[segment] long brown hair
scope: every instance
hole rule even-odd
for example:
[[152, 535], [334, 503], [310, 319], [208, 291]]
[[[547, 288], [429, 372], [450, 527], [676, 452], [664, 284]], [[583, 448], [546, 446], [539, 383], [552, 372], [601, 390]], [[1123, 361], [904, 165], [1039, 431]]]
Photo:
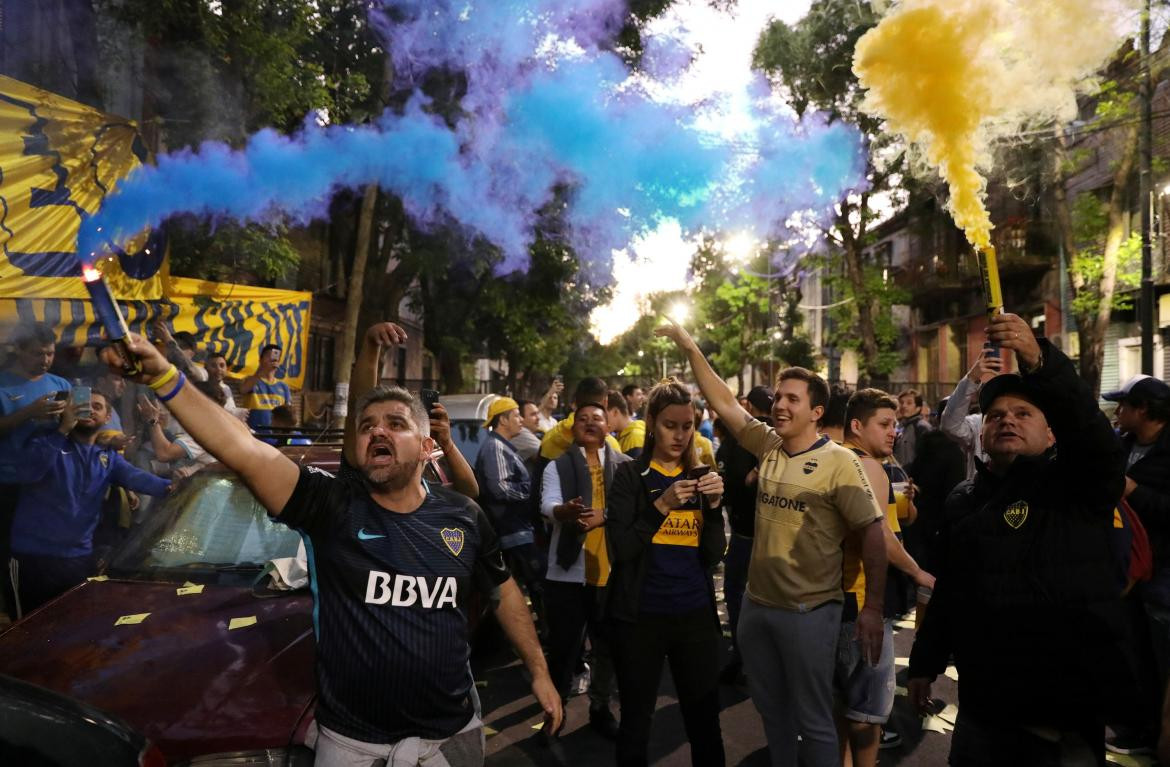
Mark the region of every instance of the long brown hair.
[[[693, 398], [691, 392], [675, 378], [667, 378], [658, 383], [648, 391], [645, 418], [647, 426], [642, 458], [647, 467], [653, 457], [656, 440], [654, 432], [654, 423], [659, 415], [665, 408], [675, 405], [687, 405], [694, 419]], [[684, 470], [690, 470], [696, 463], [694, 436], [695, 431], [693, 428], [690, 440], [681, 457]]]

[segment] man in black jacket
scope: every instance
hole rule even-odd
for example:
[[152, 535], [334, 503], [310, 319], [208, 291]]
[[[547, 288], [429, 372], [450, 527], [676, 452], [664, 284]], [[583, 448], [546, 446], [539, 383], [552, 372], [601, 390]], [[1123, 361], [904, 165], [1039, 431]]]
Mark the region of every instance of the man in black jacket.
[[984, 415], [982, 442], [990, 460], [949, 496], [941, 536], [937, 586], [911, 653], [908, 685], [911, 702], [925, 708], [933, 679], [945, 669], [952, 654], [959, 673], [960, 712], [952, 741], [951, 765], [1034, 764], [1103, 763], [1103, 724], [1111, 688], [1121, 676], [1118, 648], [1124, 623], [1110, 542], [1113, 514], [1124, 485], [1124, 462], [1120, 444], [1090, 390], [1066, 356], [1043, 339], [1037, 341], [1026, 321], [1005, 313], [989, 323], [988, 339], [1016, 353], [1022, 375], [999, 375], [984, 386], [979, 399]]
[[[1151, 649], [1157, 673], [1156, 678], [1149, 668], [1142, 668], [1146, 678], [1155, 680], [1158, 702], [1170, 676], [1170, 429], [1165, 427], [1170, 417], [1170, 385], [1153, 377], [1142, 375], [1132, 378], [1118, 390], [1103, 394], [1103, 399], [1118, 402], [1116, 418], [1123, 436], [1122, 442], [1126, 468], [1124, 496], [1149, 534], [1154, 561], [1153, 578], [1134, 590], [1132, 597], [1141, 600], [1133, 605], [1139, 617], [1137, 629], [1150, 632], [1151, 645], [1138, 644], [1146, 654], [1138, 659], [1147, 663]], [[1156, 728], [1146, 732], [1130, 732], [1115, 727], [1116, 735], [1105, 744], [1108, 750], [1122, 754], [1151, 753]]]

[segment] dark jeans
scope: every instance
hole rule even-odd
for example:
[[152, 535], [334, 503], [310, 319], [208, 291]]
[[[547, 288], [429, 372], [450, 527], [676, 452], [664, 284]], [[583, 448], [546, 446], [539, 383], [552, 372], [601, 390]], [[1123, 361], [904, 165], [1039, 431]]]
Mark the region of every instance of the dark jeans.
[[738, 624], [741, 607], [746, 585], [753, 544], [753, 538], [731, 533], [724, 563], [724, 573], [723, 590], [732, 635], [733, 653], [732, 662], [741, 663], [738, 642]]
[[517, 583], [526, 591], [537, 616], [537, 628], [543, 634], [547, 627], [547, 617], [544, 601], [543, 593], [546, 562], [540, 549], [533, 542], [505, 549], [503, 553], [504, 560]]
[[545, 605], [548, 619], [548, 660], [551, 679], [563, 699], [568, 698], [575, 669], [587, 635], [590, 643], [590, 680], [589, 695], [592, 707], [608, 707], [614, 688], [614, 673], [608, 629], [600, 619], [603, 589], [583, 584], [546, 580], [544, 584]]
[[687, 737], [691, 745], [691, 762], [697, 767], [720, 767], [725, 764], [719, 717], [718, 680], [718, 657], [721, 635], [709, 607], [679, 614], [642, 614], [636, 623], [616, 621], [612, 624], [615, 660], [621, 705], [620, 725], [616, 751], [618, 767], [641, 767], [647, 765], [651, 722], [656, 705], [664, 660], [669, 662]]
[[14, 571], [14, 580], [19, 597], [18, 607], [22, 616], [27, 615], [38, 607], [83, 582], [94, 573], [94, 559], [92, 555], [77, 557], [52, 557], [18, 554], [14, 553], [6, 564]]
[[985, 722], [964, 714], [961, 708], [952, 737], [949, 764], [953, 767], [1087, 767], [1105, 764], [1103, 734], [1103, 724], [1088, 724], [1055, 732], [1059, 739], [1054, 741], [1017, 725]]

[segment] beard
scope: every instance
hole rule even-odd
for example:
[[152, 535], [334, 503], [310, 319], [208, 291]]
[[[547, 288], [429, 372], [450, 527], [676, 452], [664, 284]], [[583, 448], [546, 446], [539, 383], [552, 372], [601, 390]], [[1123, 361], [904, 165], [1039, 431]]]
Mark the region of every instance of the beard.
[[371, 466], [369, 462], [362, 468], [362, 472], [368, 485], [374, 490], [381, 492], [388, 492], [400, 490], [414, 482], [418, 462], [406, 462], [396, 460], [387, 465]]
[[79, 422], [73, 427], [73, 432], [84, 439], [87, 439], [97, 433], [100, 427], [95, 422], [87, 425]]

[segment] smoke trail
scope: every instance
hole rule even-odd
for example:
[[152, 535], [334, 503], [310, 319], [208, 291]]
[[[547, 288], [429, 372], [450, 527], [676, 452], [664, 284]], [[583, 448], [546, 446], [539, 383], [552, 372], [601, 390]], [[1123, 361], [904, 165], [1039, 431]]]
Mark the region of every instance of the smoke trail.
[[[525, 267], [537, 211], [550, 202], [557, 186], [571, 189], [566, 217], [569, 241], [594, 277], [608, 271], [611, 252], [670, 217], [689, 232], [735, 227], [763, 238], [797, 212], [825, 213], [846, 191], [863, 183], [861, 141], [855, 129], [810, 117], [798, 125], [763, 98], [755, 99], [753, 128], [731, 139], [697, 126], [694, 111], [654, 97], [645, 77], [635, 77], [611, 48], [627, 12], [625, 0], [383, 0], [370, 16], [390, 52], [398, 85], [415, 89], [403, 113], [387, 112], [373, 125], [320, 127], [310, 122], [291, 138], [264, 130], [237, 152], [217, 143], [168, 155], [124, 180], [96, 217], [84, 223], [78, 249], [85, 259], [101, 249], [107, 237], [115, 242], [182, 212], [261, 222], [283, 216], [302, 222], [323, 214], [334, 190], [374, 183], [402, 198], [407, 213], [424, 229], [453, 221], [496, 244], [505, 256], [502, 272]], [[432, 70], [460, 73], [467, 84], [453, 127], [429, 113], [418, 83]], [[651, 69], [668, 77], [686, 66], [688, 51], [677, 39], [651, 39], [647, 46]]]
[[983, 202], [986, 180], [982, 173], [991, 167], [990, 145], [993, 140], [1013, 134], [1022, 127], [1050, 120], [1070, 121], [1076, 114], [1075, 91], [1116, 51], [1123, 37], [1114, 26], [1135, 6], [1133, 0], [965, 0], [962, 4], [944, 0], [906, 0], [896, 4], [879, 24], [857, 42], [853, 67], [866, 92], [865, 111], [886, 121], [888, 129], [915, 145], [948, 183], [951, 193], [948, 208], [973, 245], [982, 249], [990, 244], [991, 221]]

